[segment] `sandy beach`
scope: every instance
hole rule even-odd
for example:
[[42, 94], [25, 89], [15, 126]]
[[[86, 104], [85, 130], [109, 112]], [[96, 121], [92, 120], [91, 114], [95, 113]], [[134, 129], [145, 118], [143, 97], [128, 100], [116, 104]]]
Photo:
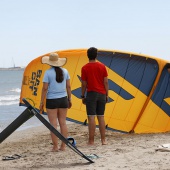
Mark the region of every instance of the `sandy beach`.
[[[96, 163], [90, 163], [86, 160], [77, 154], [67, 146], [66, 151], [55, 152], [51, 152], [52, 145], [51, 144], [51, 139], [49, 133], [49, 131], [44, 125], [32, 128], [27, 129], [22, 131], [16, 131], [0, 144], [0, 169], [27, 169], [32, 170], [36, 169], [47, 170], [59, 169], [90, 170], [107, 170], [126, 169], [131, 170], [148, 169], [148, 170], [152, 169], [156, 170], [161, 169], [170, 169], [170, 152], [166, 152], [156, 151], [157, 147], [162, 144], [170, 143], [170, 133], [152, 134], [126, 134], [115, 132], [108, 130], [106, 132], [107, 140], [108, 144], [103, 146], [101, 145], [100, 141], [100, 137], [98, 129], [96, 130], [95, 141], [95, 146], [87, 146], [86, 144], [88, 135], [87, 132], [87, 126], [69, 122], [67, 122], [68, 125], [69, 135], [75, 139], [77, 148], [86, 155], [95, 154], [99, 157], [91, 159]], [[4, 156], [10, 156], [16, 154], [22, 156], [18, 159], [10, 160], [3, 160]]]

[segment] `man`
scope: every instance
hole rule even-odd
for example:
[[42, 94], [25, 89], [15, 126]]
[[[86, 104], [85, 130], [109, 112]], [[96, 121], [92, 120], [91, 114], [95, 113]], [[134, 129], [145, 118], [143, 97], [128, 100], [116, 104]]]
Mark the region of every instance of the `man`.
[[[88, 144], [93, 146], [94, 142], [94, 138], [96, 126], [95, 121], [95, 117], [97, 114], [97, 118], [99, 123], [99, 128], [101, 137], [101, 141], [102, 145], [106, 145], [105, 136], [105, 121], [104, 119], [105, 105], [108, 100], [108, 77], [107, 79], [108, 74], [105, 65], [99, 62], [96, 62], [97, 52], [98, 50], [94, 47], [92, 47], [87, 50], [87, 54], [89, 61], [89, 63], [88, 63], [82, 67], [81, 74], [82, 83], [81, 90], [82, 96], [81, 96], [83, 104], [87, 103], [86, 104], [86, 110], [88, 118], [88, 125], [89, 135]], [[85, 98], [85, 96], [86, 92], [87, 94]]]

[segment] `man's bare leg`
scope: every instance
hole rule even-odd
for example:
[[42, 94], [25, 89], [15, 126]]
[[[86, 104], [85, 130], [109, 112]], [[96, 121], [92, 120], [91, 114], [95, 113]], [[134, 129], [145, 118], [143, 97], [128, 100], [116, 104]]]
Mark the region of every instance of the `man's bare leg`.
[[89, 136], [88, 145], [94, 145], [94, 138], [96, 126], [95, 120], [95, 116], [88, 116], [88, 124]]
[[101, 137], [101, 141], [102, 145], [106, 145], [107, 144], [105, 140], [105, 123], [104, 116], [97, 116], [97, 117], [99, 124], [99, 128]]

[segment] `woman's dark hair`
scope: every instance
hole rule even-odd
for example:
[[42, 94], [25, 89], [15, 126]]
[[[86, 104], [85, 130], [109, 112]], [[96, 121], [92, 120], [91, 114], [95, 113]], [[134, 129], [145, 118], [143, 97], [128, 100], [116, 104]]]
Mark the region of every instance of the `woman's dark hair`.
[[89, 59], [89, 60], [93, 60], [96, 59], [97, 55], [97, 50], [98, 52], [97, 48], [93, 47], [90, 47], [87, 51], [87, 55]]
[[64, 78], [63, 71], [60, 67], [53, 67], [55, 68], [56, 76], [56, 80], [59, 84], [60, 83], [62, 82]]

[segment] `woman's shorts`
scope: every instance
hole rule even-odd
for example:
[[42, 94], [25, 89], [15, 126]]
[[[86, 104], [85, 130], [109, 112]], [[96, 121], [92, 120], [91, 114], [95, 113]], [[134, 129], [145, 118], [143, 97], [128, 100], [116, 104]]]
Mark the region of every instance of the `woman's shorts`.
[[68, 108], [68, 102], [67, 95], [66, 97], [54, 99], [46, 99], [46, 108], [49, 109], [65, 108]]
[[105, 111], [106, 100], [106, 96], [107, 95], [103, 94], [97, 92], [91, 91], [92, 92], [87, 92], [86, 101], [86, 107], [87, 115], [90, 116], [96, 115], [99, 116], [103, 116]]

